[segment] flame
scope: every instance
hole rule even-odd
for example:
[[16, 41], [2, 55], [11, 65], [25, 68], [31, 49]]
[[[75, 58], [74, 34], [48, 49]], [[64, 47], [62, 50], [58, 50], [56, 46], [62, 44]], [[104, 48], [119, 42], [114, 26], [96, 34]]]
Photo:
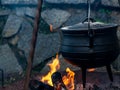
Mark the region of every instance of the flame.
[[52, 86], [53, 86], [51, 77], [53, 73], [60, 69], [60, 65], [58, 57], [58, 53], [56, 56], [56, 58], [52, 61], [53, 62], [47, 65], [50, 67], [50, 70], [47, 75], [43, 76], [41, 80], [39, 80]]
[[91, 68], [91, 69], [86, 70], [89, 72], [94, 72], [95, 70], [95, 68]]
[[[40, 81], [42, 81], [42, 82], [50, 85], [53, 86], [51, 77], [53, 73], [60, 69], [60, 63], [58, 58], [58, 54], [57, 54], [55, 59], [49, 64], [48, 65], [50, 68], [50, 70], [47, 75], [43, 76], [42, 77]], [[74, 90], [75, 86], [74, 88], [74, 79], [75, 73], [68, 68], [66, 68], [67, 75], [64, 75], [62, 78], [63, 82], [67, 88], [69, 90]]]
[[66, 69], [67, 75], [63, 76], [62, 78], [65, 85], [68, 89], [69, 90], [74, 90], [75, 86], [74, 88], [74, 79], [75, 73], [68, 68]]

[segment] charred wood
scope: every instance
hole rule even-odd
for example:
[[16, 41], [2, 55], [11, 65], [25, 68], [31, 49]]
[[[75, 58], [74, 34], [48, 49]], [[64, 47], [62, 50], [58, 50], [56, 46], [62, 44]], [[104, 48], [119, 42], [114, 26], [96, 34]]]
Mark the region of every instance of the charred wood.
[[51, 86], [40, 81], [36, 80], [31, 80], [29, 86], [30, 90], [53, 90], [55, 89]]
[[56, 90], [62, 90], [63, 87], [65, 90], [67, 90], [67, 89], [62, 80], [62, 78], [61, 73], [57, 72], [56, 72], [52, 74], [51, 79], [52, 77], [52, 82], [55, 89]]

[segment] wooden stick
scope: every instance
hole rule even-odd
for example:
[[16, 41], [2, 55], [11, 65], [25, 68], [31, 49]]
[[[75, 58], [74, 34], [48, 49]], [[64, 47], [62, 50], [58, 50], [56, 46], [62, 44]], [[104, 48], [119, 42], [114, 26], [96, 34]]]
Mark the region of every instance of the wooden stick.
[[36, 15], [34, 23], [34, 27], [32, 37], [31, 46], [29, 54], [28, 61], [27, 69], [25, 70], [27, 70], [26, 73], [25, 81], [24, 86], [24, 90], [30, 90], [28, 88], [31, 74], [33, 61], [35, 50], [37, 38], [37, 36], [39, 25], [41, 13], [41, 11], [43, 0], [38, 0], [38, 4], [36, 12]]

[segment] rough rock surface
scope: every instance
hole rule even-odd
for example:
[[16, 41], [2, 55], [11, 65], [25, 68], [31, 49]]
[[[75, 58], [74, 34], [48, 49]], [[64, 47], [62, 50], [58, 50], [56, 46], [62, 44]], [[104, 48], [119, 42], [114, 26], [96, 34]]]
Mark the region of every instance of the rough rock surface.
[[[64, 3], [73, 4], [86, 3], [88, 1], [86, 0], [45, 0], [46, 2], [53, 3]], [[92, 3], [94, 0], [91, 0]]]
[[21, 73], [23, 71], [21, 66], [19, 64], [17, 60], [17, 59], [12, 51], [8, 45], [7, 44], [5, 45], [0, 46], [0, 69], [2, 69], [3, 70], [5, 75], [11, 73]]
[[2, 5], [7, 4], [36, 4], [37, 2], [37, 0], [1, 0], [1, 4], [4, 4]]
[[[44, 60], [52, 56], [53, 55], [55, 55], [58, 51], [60, 42], [60, 38], [58, 33], [45, 34], [39, 33], [38, 34], [36, 47], [34, 59], [34, 64], [33, 64], [34, 66], [39, 64], [40, 63]], [[25, 21], [24, 22], [22, 26], [22, 28], [19, 34], [18, 48], [24, 51], [26, 58], [28, 58], [29, 53], [30, 49], [32, 34], [33, 28], [30, 24], [29, 22]]]
[[[116, 24], [120, 25], [120, 19], [117, 18], [120, 18], [120, 12], [112, 11], [110, 15], [111, 19], [112, 24], [113, 23], [117, 23]], [[120, 31], [120, 28], [119, 29]]]
[[16, 7], [15, 10], [16, 15], [21, 16], [25, 16], [26, 8], [27, 7], [20, 7], [22, 8]]
[[[1, 3], [2, 5], [6, 4], [10, 4], [8, 5], [13, 4], [19, 4], [17, 5], [22, 4], [27, 5], [25, 4], [30, 5], [36, 5], [37, 4], [37, 0], [1, 0]], [[50, 3], [55, 3], [60, 4], [61, 3], [70, 4], [74, 4], [87, 3], [87, 0], [45, 0], [45, 2]], [[113, 6], [120, 7], [120, 1], [118, 0], [100, 0], [98, 1], [102, 1], [100, 2], [104, 5]], [[91, 3], [97, 2], [98, 0], [92, 0], [91, 1]]]
[[38, 36], [36, 48], [35, 56], [33, 65], [38, 65], [36, 64], [40, 63], [46, 59], [47, 59], [52, 56], [56, 54], [57, 53], [58, 53], [60, 45], [60, 38], [58, 33], [54, 33], [54, 34], [45, 35], [43, 34], [39, 34]]
[[0, 10], [0, 16], [6, 16], [10, 14], [10, 10]]
[[43, 11], [42, 14], [43, 19], [49, 24], [53, 25], [53, 27], [54, 29], [60, 27], [63, 23], [67, 21], [70, 16], [70, 13], [66, 11], [57, 9], [53, 9], [49, 10], [50, 9]]
[[86, 20], [86, 15], [87, 17], [86, 12], [87, 11], [81, 10], [77, 10], [77, 12], [74, 8], [73, 10], [69, 10], [69, 13], [72, 15], [70, 17], [65, 24], [65, 26], [69, 25], [73, 25], [83, 21], [85, 18]]
[[16, 37], [15, 35], [12, 39], [11, 37], [8, 42], [9, 42], [9, 44], [13, 45], [17, 45], [17, 44], [19, 40], [19, 38], [17, 34]]
[[112, 64], [114, 69], [118, 71], [120, 71], [120, 54], [117, 59], [112, 63], [114, 64]]
[[34, 18], [36, 13], [36, 8], [34, 7], [35, 8], [31, 7], [20, 7], [22, 8], [18, 7], [14, 9], [16, 10], [15, 11], [16, 15], [21, 16], [28, 16]]
[[26, 8], [25, 16], [26, 15], [30, 17], [34, 18], [36, 14], [36, 8], [31, 8], [30, 7]]
[[104, 5], [113, 6], [117, 6], [118, 7], [119, 6], [120, 8], [119, 2], [118, 1], [120, 0], [102, 0], [102, 4]]
[[33, 28], [30, 23], [25, 20], [23, 20], [22, 27], [18, 35], [19, 39], [18, 44], [18, 48], [24, 51], [25, 52], [25, 56], [29, 57], [28, 56], [28, 53], [30, 49], [30, 40], [31, 42]]
[[[74, 4], [87, 3], [87, 0], [45, 0], [46, 2], [51, 3], [55, 3], [60, 4], [61, 3], [70, 4]], [[119, 0], [95, 0], [91, 0], [91, 3], [99, 2], [100, 1], [102, 4], [103, 5], [111, 6], [120, 7], [120, 3]]]
[[4, 38], [8, 38], [13, 36], [13, 35], [17, 34], [20, 29], [22, 23], [22, 19], [19, 17], [15, 15], [11, 15], [13, 14], [9, 15], [9, 16], [6, 23], [2, 33], [2, 37]]

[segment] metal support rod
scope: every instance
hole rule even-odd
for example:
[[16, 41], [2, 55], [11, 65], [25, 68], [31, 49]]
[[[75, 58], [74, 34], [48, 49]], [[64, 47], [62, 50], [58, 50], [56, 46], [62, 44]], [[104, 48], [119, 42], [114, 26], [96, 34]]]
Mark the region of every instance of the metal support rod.
[[91, 0], [87, 0], [88, 8], [87, 14], [88, 24], [88, 35], [90, 40], [89, 41], [89, 47], [92, 48], [93, 48], [94, 38], [93, 39], [94, 35], [94, 31], [91, 29], [90, 24], [90, 20], [91, 22], [90, 17], [91, 10], [90, 12], [91, 8]]
[[31, 46], [28, 59], [28, 63], [26, 71], [26, 74], [24, 86], [24, 90], [30, 90], [28, 88], [30, 80], [30, 79], [32, 68], [33, 61], [35, 50], [37, 38], [37, 36], [39, 25], [41, 13], [42, 6], [43, 0], [38, 0], [38, 4], [36, 12], [36, 18], [35, 16], [34, 27], [32, 37]]
[[112, 72], [111, 67], [112, 66], [108, 65], [106, 67], [108, 74], [109, 77], [111, 82], [113, 82], [113, 76]]
[[1, 74], [1, 86], [4, 87], [4, 71], [1, 69], [0, 68]]
[[91, 11], [90, 13], [91, 7], [90, 3], [91, 5], [91, 1], [89, 0], [87, 0], [88, 8], [87, 14], [88, 20], [88, 28], [90, 28], [90, 15]]
[[83, 88], [87, 87], [86, 86], [86, 68], [84, 67], [81, 68], [82, 72], [82, 76]]

